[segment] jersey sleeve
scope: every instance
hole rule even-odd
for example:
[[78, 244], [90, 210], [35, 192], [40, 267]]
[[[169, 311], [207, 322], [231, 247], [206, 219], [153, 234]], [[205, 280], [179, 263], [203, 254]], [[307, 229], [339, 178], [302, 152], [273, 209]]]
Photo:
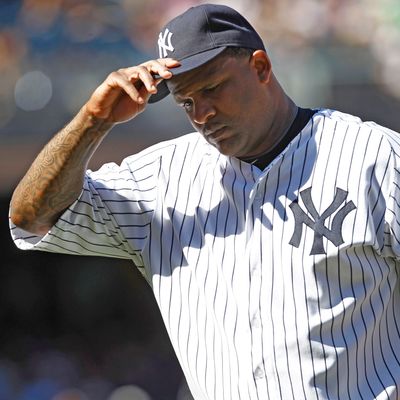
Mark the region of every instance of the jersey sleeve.
[[102, 168], [95, 172], [88, 170], [85, 176], [83, 188], [79, 197], [61, 216], [57, 222], [45, 236], [41, 237], [37, 236], [11, 225], [11, 234], [16, 245], [21, 249], [26, 250], [30, 249], [61, 253], [110, 257], [132, 259], [138, 267], [142, 265], [140, 254], [146, 242], [157, 196], [156, 174], [159, 160], [156, 158], [150, 159], [132, 156], [123, 161], [120, 166], [113, 163], [105, 164]]

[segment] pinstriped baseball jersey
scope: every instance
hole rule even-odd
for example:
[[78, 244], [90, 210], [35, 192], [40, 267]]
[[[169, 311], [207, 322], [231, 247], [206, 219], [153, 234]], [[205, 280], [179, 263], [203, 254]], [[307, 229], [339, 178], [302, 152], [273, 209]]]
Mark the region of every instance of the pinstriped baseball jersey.
[[81, 196], [63, 215], [47, 235], [40, 239], [12, 226], [14, 241], [21, 248], [132, 259], [151, 285], [172, 343], [194, 397], [201, 400], [212, 399], [400, 399], [400, 291], [398, 258], [400, 254], [400, 136], [393, 131], [336, 111], [320, 109], [278, 157], [262, 171], [255, 166], [221, 154], [196, 133], [158, 144], [124, 160], [121, 165], [107, 164], [96, 172], [88, 171]]

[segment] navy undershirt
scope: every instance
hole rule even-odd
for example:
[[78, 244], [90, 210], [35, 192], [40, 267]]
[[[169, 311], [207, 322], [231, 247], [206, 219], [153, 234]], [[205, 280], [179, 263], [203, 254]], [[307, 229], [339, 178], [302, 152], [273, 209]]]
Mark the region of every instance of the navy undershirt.
[[242, 159], [246, 162], [252, 164], [256, 166], [262, 170], [282, 152], [285, 148], [302, 130], [306, 126], [308, 122], [311, 118], [317, 111], [316, 110], [308, 109], [301, 108], [299, 107], [295, 118], [287, 133], [277, 145], [271, 150], [264, 154], [257, 157]]

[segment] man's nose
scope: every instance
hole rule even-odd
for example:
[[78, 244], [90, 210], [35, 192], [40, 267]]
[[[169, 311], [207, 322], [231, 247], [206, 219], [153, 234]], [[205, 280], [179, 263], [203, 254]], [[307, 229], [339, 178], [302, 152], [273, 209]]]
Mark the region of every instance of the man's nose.
[[194, 102], [193, 119], [193, 121], [197, 124], [202, 125], [204, 124], [211, 118], [216, 115], [216, 110], [214, 106], [209, 100], [205, 99], [198, 99], [198, 100]]

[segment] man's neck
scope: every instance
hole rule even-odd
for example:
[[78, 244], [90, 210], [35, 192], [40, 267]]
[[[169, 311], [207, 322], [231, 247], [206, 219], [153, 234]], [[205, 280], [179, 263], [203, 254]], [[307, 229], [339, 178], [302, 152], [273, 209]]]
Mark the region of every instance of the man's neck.
[[282, 101], [277, 104], [274, 118], [270, 118], [271, 120], [267, 135], [265, 137], [265, 143], [266, 147], [256, 154], [246, 157], [241, 158], [244, 162], [247, 159], [254, 159], [274, 149], [277, 144], [281, 142], [281, 141], [288, 131], [296, 117], [298, 110], [298, 106], [286, 95], [282, 97]]
[[282, 152], [287, 145], [302, 131], [307, 124], [310, 119], [315, 114], [316, 110], [309, 109], [297, 108], [296, 116], [294, 120], [289, 128], [281, 140], [270, 150], [258, 156], [241, 160], [254, 165], [255, 165], [261, 170], [265, 169], [265, 168], [278, 154]]
[[296, 117], [298, 111], [298, 107], [289, 97], [285, 96], [283, 97], [284, 102], [278, 108], [275, 114], [278, 117], [274, 119], [272, 123], [270, 137], [274, 139], [269, 148], [264, 151], [264, 153], [267, 151], [271, 151], [282, 139], [286, 134], [291, 126], [293, 122]]

